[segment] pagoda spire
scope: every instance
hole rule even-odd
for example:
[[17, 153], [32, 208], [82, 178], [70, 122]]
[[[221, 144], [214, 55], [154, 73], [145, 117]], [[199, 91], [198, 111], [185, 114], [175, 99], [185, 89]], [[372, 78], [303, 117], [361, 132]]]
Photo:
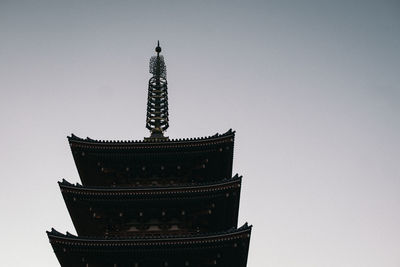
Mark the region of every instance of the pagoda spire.
[[149, 129], [151, 134], [149, 138], [144, 139], [168, 139], [168, 137], [164, 137], [164, 133], [169, 126], [168, 101], [168, 96], [166, 74], [166, 67], [164, 59], [162, 55], [160, 55], [161, 49], [162, 51], [158, 40], [157, 46], [154, 51], [158, 52], [156, 56], [152, 56], [150, 60], [150, 72], [153, 76], [150, 78], [148, 86], [147, 116], [146, 121], [146, 128]]

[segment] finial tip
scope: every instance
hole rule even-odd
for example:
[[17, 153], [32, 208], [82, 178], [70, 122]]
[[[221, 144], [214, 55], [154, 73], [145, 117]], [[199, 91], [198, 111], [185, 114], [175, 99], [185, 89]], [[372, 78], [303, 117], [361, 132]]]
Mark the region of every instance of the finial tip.
[[158, 40], [157, 45], [157, 46], [155, 50], [158, 54], [159, 53], [161, 52], [161, 48]]

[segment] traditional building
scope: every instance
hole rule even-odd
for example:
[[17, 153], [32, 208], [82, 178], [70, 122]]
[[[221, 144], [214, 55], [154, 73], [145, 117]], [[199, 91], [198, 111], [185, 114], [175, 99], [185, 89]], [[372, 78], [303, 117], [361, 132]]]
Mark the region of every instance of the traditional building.
[[63, 234], [53, 229], [47, 233], [51, 244], [61, 266], [70, 267], [125, 267], [212, 266], [246, 267], [251, 230], [247, 223], [239, 228], [237, 226], [240, 192], [242, 177], [232, 174], [233, 151], [235, 133], [230, 130], [225, 133], [202, 138], [180, 139], [170, 139], [163, 135], [169, 126], [166, 68], [159, 44], [156, 48], [157, 55], [150, 59], [150, 71], [153, 75], [149, 82], [146, 127], [150, 130], [151, 136], [141, 141], [99, 141], [88, 138], [82, 139], [74, 135], [67, 138], [69, 142], [82, 184], [72, 184], [64, 180], [58, 184], [78, 235]]

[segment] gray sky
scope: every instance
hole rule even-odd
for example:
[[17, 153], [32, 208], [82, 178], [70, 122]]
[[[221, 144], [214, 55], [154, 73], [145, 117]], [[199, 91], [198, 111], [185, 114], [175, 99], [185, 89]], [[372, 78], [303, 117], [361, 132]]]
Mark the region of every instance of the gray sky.
[[394, 0], [358, 1], [311, 1], [89, 1], [14, 1], [0, 0], [0, 116], [1, 128], [0, 149], [1, 175], [0, 200], [2, 234], [0, 244], [1, 266], [59, 266], [44, 232], [53, 226], [60, 231], [75, 232], [57, 184], [63, 178], [76, 183], [79, 179], [66, 138], [71, 132], [83, 137], [89, 136], [98, 139], [141, 139], [149, 134], [145, 128], [145, 113], [149, 58], [153, 55], [156, 41], [160, 39], [168, 70], [170, 114], [169, 137], [207, 136], [233, 128], [237, 131], [233, 171], [244, 175], [239, 222], [254, 224], [248, 263], [248, 267], [355, 267], [400, 267], [400, 146], [399, 142], [400, 126], [400, 3]]

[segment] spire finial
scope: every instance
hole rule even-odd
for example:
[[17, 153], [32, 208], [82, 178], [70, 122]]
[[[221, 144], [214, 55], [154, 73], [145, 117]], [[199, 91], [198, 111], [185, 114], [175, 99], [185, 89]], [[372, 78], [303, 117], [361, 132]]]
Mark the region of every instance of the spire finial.
[[168, 101], [167, 83], [166, 76], [166, 67], [163, 56], [158, 54], [162, 51], [158, 40], [155, 50], [157, 52], [157, 56], [152, 56], [150, 60], [150, 72], [153, 76], [150, 78], [148, 88], [147, 116], [146, 123], [146, 128], [150, 130], [152, 136], [144, 139], [168, 139], [168, 137], [164, 137], [163, 133], [166, 131], [169, 126]]
[[160, 46], [160, 44], [158, 40], [157, 42], [157, 48], [156, 46], [155, 50], [157, 53], [158, 56], [159, 54], [162, 50]]

